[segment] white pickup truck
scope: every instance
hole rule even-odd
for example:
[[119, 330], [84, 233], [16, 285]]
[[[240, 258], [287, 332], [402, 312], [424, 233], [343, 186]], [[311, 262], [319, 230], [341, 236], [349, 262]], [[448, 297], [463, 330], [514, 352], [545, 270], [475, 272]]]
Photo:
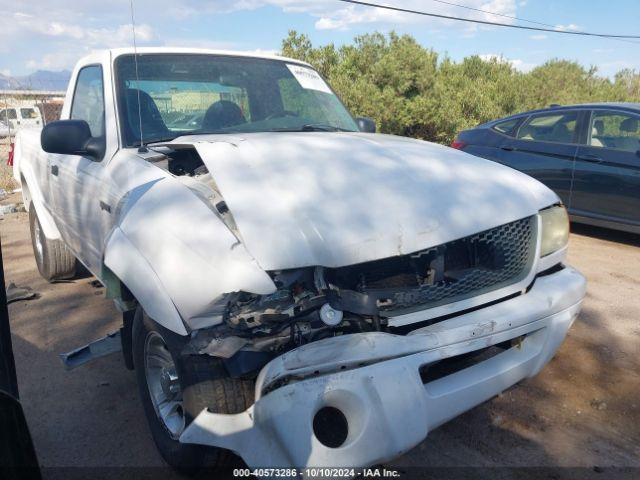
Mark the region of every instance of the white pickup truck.
[[[418, 445], [431, 430], [537, 372], [553, 357], [579, 311], [587, 287], [582, 274], [564, 264], [568, 240], [568, 217], [557, 196], [542, 184], [515, 170], [440, 145], [376, 133], [372, 120], [353, 118], [324, 80], [309, 65], [292, 59], [203, 50], [159, 48], [106, 50], [81, 60], [75, 68], [61, 119], [39, 130], [20, 132], [16, 140], [14, 167], [30, 216], [34, 252], [40, 273], [50, 281], [73, 277], [78, 261], [102, 282], [123, 314], [123, 326], [115, 338], [129, 368], [135, 369], [146, 416], [159, 452], [172, 467], [188, 469], [225, 463], [234, 451], [251, 467], [362, 467], [386, 461]], [[108, 348], [99, 342], [65, 358], [78, 362]]]

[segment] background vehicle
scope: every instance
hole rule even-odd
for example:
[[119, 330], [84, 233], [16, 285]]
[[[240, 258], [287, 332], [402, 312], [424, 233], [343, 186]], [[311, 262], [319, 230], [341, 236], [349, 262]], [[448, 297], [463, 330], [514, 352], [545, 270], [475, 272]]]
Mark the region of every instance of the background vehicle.
[[23, 106], [11, 107], [0, 110], [0, 121], [9, 126], [10, 126], [12, 134], [23, 128], [39, 127], [43, 124], [40, 111], [36, 106], [24, 105]]
[[[73, 277], [78, 260], [104, 284], [124, 316], [119, 338], [127, 367], [135, 369], [144, 410], [157, 447], [168, 464], [184, 470], [202, 466], [208, 459], [221, 466], [233, 450], [251, 466], [368, 466], [390, 458], [417, 445], [434, 428], [527, 377], [535, 375], [551, 359], [580, 310], [586, 287], [583, 275], [564, 264], [568, 239], [568, 219], [556, 194], [524, 174], [442, 146], [401, 137], [375, 134], [371, 120], [353, 118], [319, 74], [305, 63], [285, 58], [210, 51], [158, 48], [99, 52], [80, 61], [73, 74], [61, 119], [41, 130], [19, 132], [15, 144], [14, 173], [29, 211], [33, 249], [39, 271], [49, 281]], [[178, 112], [199, 110], [208, 101], [202, 121], [188, 130], [166, 122]], [[68, 366], [99, 350], [87, 347], [66, 356]], [[430, 368], [436, 364], [453, 367], [440, 376]], [[113, 349], [115, 334], [98, 341]]]
[[523, 113], [490, 122], [460, 133], [451, 146], [478, 156], [499, 162], [526, 173], [539, 180], [555, 191], [567, 207], [573, 221], [640, 233], [640, 104], [620, 103], [605, 103], [554, 107]]
[[9, 127], [8, 123], [4, 122], [5, 121], [0, 120], [0, 138], [9, 136], [13, 133]]

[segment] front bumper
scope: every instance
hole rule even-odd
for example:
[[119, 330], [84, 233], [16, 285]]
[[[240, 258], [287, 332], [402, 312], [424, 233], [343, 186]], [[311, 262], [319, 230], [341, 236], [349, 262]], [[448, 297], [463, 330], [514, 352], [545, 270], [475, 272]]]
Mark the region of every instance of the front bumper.
[[[409, 450], [422, 441], [431, 430], [492, 397], [525, 378], [533, 376], [553, 357], [578, 313], [586, 290], [586, 281], [580, 273], [571, 268], [538, 278], [529, 293], [416, 330], [405, 336], [382, 333], [365, 333], [341, 336], [315, 342], [291, 351], [271, 361], [261, 372], [256, 385], [256, 402], [247, 411], [233, 415], [216, 414], [204, 409], [182, 434], [179, 441], [227, 448], [238, 453], [250, 467], [364, 467], [389, 460]], [[522, 339], [518, 344], [488, 359], [424, 384], [420, 370], [439, 361], [518, 338]], [[318, 410], [326, 405], [339, 409], [347, 419], [348, 433], [343, 444], [337, 448], [330, 448], [322, 444], [314, 434], [313, 419]]]

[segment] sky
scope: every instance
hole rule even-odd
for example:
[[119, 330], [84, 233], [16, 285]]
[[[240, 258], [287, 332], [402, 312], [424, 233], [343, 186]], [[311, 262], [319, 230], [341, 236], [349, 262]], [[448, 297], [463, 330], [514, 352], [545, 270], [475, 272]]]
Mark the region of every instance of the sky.
[[[587, 67], [596, 66], [601, 75], [611, 77], [622, 68], [640, 69], [639, 39], [629, 42], [476, 25], [352, 5], [333, 0], [134, 0], [137, 41], [139, 46], [178, 46], [270, 52], [277, 52], [288, 31], [292, 29], [308, 35], [315, 45], [350, 43], [354, 36], [375, 31], [411, 34], [423, 45], [458, 60], [473, 53], [488, 58], [499, 56], [519, 70], [527, 71], [553, 58], [575, 60]], [[80, 57], [98, 49], [132, 45], [131, 14], [128, 0], [0, 0], [0, 73], [17, 77], [41, 69], [58, 71], [71, 68]], [[640, 35], [640, 0], [611, 0], [604, 2], [577, 0], [447, 0], [453, 3], [548, 24], [561, 29]], [[448, 15], [512, 23], [510, 19], [472, 11], [430, 0], [372, 0], [378, 3]]]

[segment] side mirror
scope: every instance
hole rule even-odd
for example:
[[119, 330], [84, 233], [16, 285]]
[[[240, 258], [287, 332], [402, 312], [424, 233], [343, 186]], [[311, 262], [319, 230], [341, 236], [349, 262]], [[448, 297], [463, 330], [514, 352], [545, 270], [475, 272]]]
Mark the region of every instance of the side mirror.
[[41, 147], [45, 152], [57, 154], [76, 155], [86, 156], [99, 161], [104, 155], [105, 146], [104, 139], [96, 138], [92, 137], [90, 128], [87, 122], [83, 120], [62, 120], [49, 123], [43, 129], [41, 133]]
[[370, 133], [376, 133], [376, 125], [374, 120], [370, 118], [366, 117], [357, 117], [356, 120], [358, 127], [361, 132]]

